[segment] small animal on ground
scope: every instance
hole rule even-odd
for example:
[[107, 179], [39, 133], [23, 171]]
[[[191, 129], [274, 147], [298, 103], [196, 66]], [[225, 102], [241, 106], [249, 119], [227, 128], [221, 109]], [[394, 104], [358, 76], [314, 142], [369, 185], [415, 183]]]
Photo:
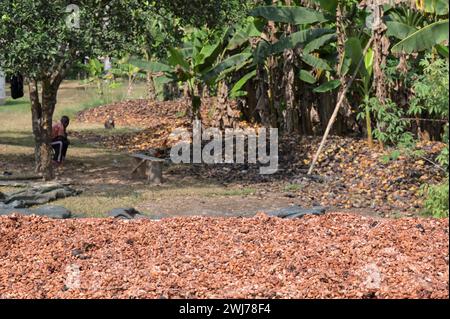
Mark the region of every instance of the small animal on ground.
[[114, 117], [110, 117], [105, 121], [104, 125], [105, 129], [114, 129], [115, 127], [115, 122], [113, 118]]

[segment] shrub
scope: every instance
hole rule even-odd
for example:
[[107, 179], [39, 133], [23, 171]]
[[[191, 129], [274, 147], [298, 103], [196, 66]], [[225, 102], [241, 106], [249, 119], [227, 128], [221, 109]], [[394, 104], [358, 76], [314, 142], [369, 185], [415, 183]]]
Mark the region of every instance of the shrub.
[[431, 186], [432, 185], [425, 185], [422, 189], [423, 194], [426, 198], [424, 205], [424, 214], [428, 216], [432, 216], [436, 218], [449, 218], [449, 180], [447, 179], [443, 184]]

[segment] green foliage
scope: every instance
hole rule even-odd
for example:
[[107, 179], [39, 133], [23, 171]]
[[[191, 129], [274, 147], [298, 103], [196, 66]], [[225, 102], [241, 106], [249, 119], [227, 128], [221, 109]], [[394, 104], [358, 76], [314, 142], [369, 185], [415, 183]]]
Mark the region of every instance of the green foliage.
[[392, 52], [397, 53], [411, 53], [419, 51], [423, 51], [429, 49], [438, 44], [440, 44], [449, 39], [449, 19], [437, 21], [421, 29], [414, 32], [392, 47]]
[[[79, 7], [80, 28], [67, 23], [70, 14], [65, 12], [69, 1], [57, 0], [52, 1], [36, 0], [1, 0], [0, 5], [0, 15], [2, 22], [0, 26], [0, 66], [4, 71], [14, 73], [19, 72], [26, 77], [42, 80], [54, 74], [62, 72], [85, 56], [102, 56], [106, 53], [113, 55], [120, 52], [131, 42], [140, 27], [136, 18], [135, 14], [142, 6], [141, 1], [136, 0], [111, 2], [107, 8], [93, 0], [81, 0], [75, 2]], [[108, 22], [107, 28], [104, 24], [105, 18]]]
[[95, 83], [97, 87], [97, 92], [101, 97], [103, 94], [103, 81], [105, 80], [105, 76], [103, 64], [101, 61], [96, 58], [92, 58], [85, 64], [80, 64], [80, 67], [87, 73], [88, 77], [84, 82], [85, 83]]
[[423, 73], [415, 82], [413, 86], [415, 94], [410, 102], [410, 106], [408, 113], [415, 116], [420, 116], [429, 115], [436, 119], [447, 120], [444, 130], [443, 140], [447, 145], [438, 158], [439, 163], [446, 168], [448, 168], [448, 134], [449, 128], [448, 121], [449, 111], [448, 107], [449, 95], [449, 63], [448, 59], [435, 58], [429, 54], [420, 62], [420, 66], [423, 67]]
[[321, 85], [313, 90], [314, 92], [319, 93], [323, 93], [334, 90], [335, 89], [339, 87], [341, 83], [340, 84], [340, 80], [332, 80], [327, 82], [326, 82]]
[[248, 93], [242, 89], [248, 81], [256, 76], [257, 73], [255, 69], [244, 76], [240, 79], [235, 84], [232, 88], [230, 92], [230, 97], [233, 98], [241, 96], [244, 96]]
[[174, 14], [175, 16], [179, 17], [181, 22], [184, 26], [189, 25], [196, 27], [201, 27], [206, 26], [211, 29], [219, 29], [225, 25], [229, 25], [241, 21], [247, 16], [249, 11], [254, 4], [254, 0], [192, 0], [188, 1], [184, 0], [171, 0], [169, 1], [155, 1], [151, 3], [157, 8], [157, 12], [163, 9]]
[[423, 67], [423, 75], [420, 75], [413, 85], [414, 92], [414, 97], [411, 99], [409, 113], [412, 115], [421, 115], [424, 111], [441, 119], [448, 119], [449, 111], [448, 107], [449, 95], [449, 80], [448, 76], [449, 72], [449, 64], [448, 59], [434, 58], [429, 54], [420, 62], [420, 66]]
[[424, 205], [424, 214], [428, 216], [432, 216], [436, 218], [449, 218], [449, 180], [447, 179], [443, 184], [437, 185], [426, 185], [422, 187], [421, 192], [426, 198]]
[[294, 25], [307, 24], [311, 24], [319, 22], [323, 22], [327, 21], [324, 15], [320, 12], [311, 9], [298, 6], [262, 6], [254, 9], [250, 12], [250, 15], [258, 17], [262, 17], [270, 21], [293, 24]]
[[443, 140], [446, 145], [437, 158], [437, 162], [447, 170], [448, 173], [449, 163], [449, 127], [448, 123], [447, 123], [444, 129]]
[[368, 102], [368, 107], [371, 113], [374, 114], [377, 122], [377, 127], [374, 131], [374, 135], [377, 139], [386, 144], [398, 145], [400, 143], [404, 143], [412, 139], [412, 134], [406, 131], [410, 123], [405, 118], [405, 112], [400, 108], [390, 99], [386, 100], [384, 105], [376, 98], [370, 98]]
[[299, 76], [301, 80], [307, 83], [312, 84], [316, 83], [317, 80], [316, 79], [311, 73], [305, 70], [300, 70]]

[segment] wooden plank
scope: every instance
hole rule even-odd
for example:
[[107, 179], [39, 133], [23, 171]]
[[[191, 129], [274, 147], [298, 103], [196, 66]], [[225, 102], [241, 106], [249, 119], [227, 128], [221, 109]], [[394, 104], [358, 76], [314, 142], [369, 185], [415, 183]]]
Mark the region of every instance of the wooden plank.
[[162, 163], [160, 162], [147, 162], [147, 168], [146, 173], [147, 177], [147, 181], [152, 184], [158, 184], [158, 185], [163, 183], [162, 170]]
[[134, 174], [139, 168], [141, 166], [147, 161], [143, 159], [143, 160], [140, 161], [137, 166], [135, 166], [131, 173], [132, 174]]
[[165, 162], [165, 159], [158, 158], [137, 153], [138, 154], [130, 154], [131, 157], [137, 158], [148, 161], [155, 162]]

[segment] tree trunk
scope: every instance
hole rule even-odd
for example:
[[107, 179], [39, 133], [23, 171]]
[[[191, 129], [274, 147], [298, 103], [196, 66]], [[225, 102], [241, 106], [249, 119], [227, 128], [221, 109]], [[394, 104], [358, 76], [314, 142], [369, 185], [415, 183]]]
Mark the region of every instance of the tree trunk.
[[216, 113], [214, 116], [214, 125], [222, 130], [226, 129], [224, 128], [234, 127], [237, 119], [237, 115], [235, 110], [231, 106], [231, 104], [228, 98], [229, 91], [228, 86], [225, 81], [220, 81], [218, 84], [217, 100], [216, 105]]
[[256, 78], [256, 80], [252, 79], [253, 80], [248, 81], [246, 85], [247, 96], [245, 98], [245, 103], [239, 105], [243, 108], [239, 109], [242, 113], [245, 120], [249, 122], [260, 122], [261, 120], [257, 111], [258, 98], [257, 93], [259, 83]]
[[[286, 131], [289, 133], [299, 130], [299, 116], [296, 103], [295, 96], [295, 81], [294, 62], [295, 54], [293, 49], [286, 49], [283, 54], [283, 81], [282, 81], [284, 88], [284, 97], [286, 104], [286, 113], [284, 122]], [[288, 36], [292, 31], [292, 26], [288, 25], [286, 29], [286, 35]], [[286, 0], [286, 5], [288, 6], [292, 5], [290, 0]]]
[[62, 79], [57, 79], [53, 81], [49, 79], [42, 81], [42, 94], [40, 100], [39, 95], [38, 82], [35, 80], [29, 80], [29, 88], [31, 104], [32, 118], [32, 127], [35, 140], [35, 171], [39, 174], [46, 180], [50, 180], [54, 179], [54, 172], [52, 162], [52, 150], [51, 146], [52, 134], [52, 119], [56, 103], [58, 89]]
[[386, 59], [389, 53], [389, 47], [390, 43], [389, 40], [385, 34], [387, 28], [383, 21], [383, 10], [382, 6], [374, 5], [373, 9], [374, 15], [373, 38], [373, 50], [374, 58], [373, 67], [375, 90], [375, 95], [383, 105], [385, 102], [387, 97], [387, 82], [386, 77], [383, 70], [386, 64]]
[[[373, 78], [375, 89], [375, 95], [382, 106], [385, 105], [387, 97], [387, 81], [383, 69], [386, 64], [386, 59], [389, 53], [389, 47], [390, 43], [388, 37], [384, 34], [387, 28], [382, 19], [384, 14], [382, 6], [378, 4], [378, 1], [373, 1], [372, 8], [374, 18], [372, 31], [373, 33], [373, 52], [374, 56], [373, 67]], [[378, 130], [382, 131], [385, 129], [377, 123]], [[383, 142], [379, 141], [380, 145], [383, 147]]]
[[[333, 112], [334, 108], [336, 104], [336, 93], [332, 91], [330, 92], [323, 93], [318, 95], [318, 110], [320, 121], [320, 133], [324, 134], [323, 133], [325, 130]], [[336, 133], [333, 130], [332, 133]]]
[[312, 92], [312, 88], [305, 83], [300, 83], [299, 92], [301, 92], [301, 102], [298, 108], [300, 113], [299, 116], [300, 128], [299, 130], [301, 134], [309, 136], [309, 135], [313, 135], [313, 129], [311, 117], [311, 110], [313, 106], [313, 99], [315, 98]]
[[[51, 148], [50, 144], [51, 140], [52, 120], [52, 116], [53, 112], [50, 113], [48, 107], [44, 107], [44, 101], [40, 102], [38, 85], [37, 81], [31, 80], [29, 84], [29, 88], [31, 104], [32, 118], [32, 127], [35, 140], [35, 169], [37, 173], [42, 175], [45, 180], [50, 180], [54, 178], [54, 175], [51, 158]], [[43, 91], [45, 86], [43, 85]], [[43, 98], [44, 94], [42, 94]]]
[[[346, 84], [348, 81], [348, 76], [341, 74], [342, 66], [344, 62], [345, 52], [345, 44], [347, 40], [346, 32], [345, 27], [345, 3], [340, 0], [337, 7], [336, 16], [337, 49], [339, 62], [337, 70], [339, 71], [339, 79], [341, 83], [337, 96], [338, 100], [346, 89]], [[348, 126], [353, 126], [349, 121], [351, 121], [351, 114], [352, 112], [351, 107], [346, 96], [344, 96], [341, 108], [339, 114], [338, 114], [334, 131], [338, 134], [342, 134], [346, 131]]]
[[149, 71], [147, 74], [147, 98], [151, 101], [155, 101], [156, 99], [156, 92], [155, 85], [152, 73]]
[[268, 90], [265, 77], [265, 70], [263, 65], [257, 65], [257, 75], [256, 77], [258, 82], [258, 86], [256, 92], [257, 102], [256, 109], [261, 120], [261, 124], [266, 127], [270, 127], [270, 119], [269, 98], [267, 94]]

